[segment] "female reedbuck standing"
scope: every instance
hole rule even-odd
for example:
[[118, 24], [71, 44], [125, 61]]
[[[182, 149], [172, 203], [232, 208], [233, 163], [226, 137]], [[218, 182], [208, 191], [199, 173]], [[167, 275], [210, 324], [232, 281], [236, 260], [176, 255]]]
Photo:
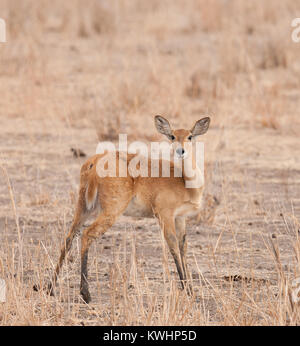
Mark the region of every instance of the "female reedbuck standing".
[[[210, 118], [206, 117], [197, 121], [191, 130], [178, 129], [173, 131], [168, 121], [160, 116], [155, 116], [155, 123], [157, 130], [168, 138], [175, 154], [182, 164], [182, 177], [176, 177], [174, 173], [176, 168], [175, 162], [170, 162], [170, 177], [161, 176], [163, 160], [159, 159], [160, 177], [133, 177], [129, 174], [125, 177], [100, 177], [97, 173], [96, 164], [105, 154], [99, 154], [92, 157], [85, 162], [81, 169], [79, 195], [73, 223], [65, 241], [52, 281], [48, 287], [49, 293], [53, 294], [53, 290], [61, 267], [67, 253], [70, 249], [74, 238], [79, 232], [84, 223], [91, 214], [98, 210], [98, 216], [92, 224], [83, 230], [81, 240], [81, 284], [80, 292], [85, 302], [91, 302], [90, 294], [88, 289], [87, 272], [88, 251], [92, 242], [106, 232], [115, 222], [117, 218], [125, 211], [132, 200], [140, 206], [144, 213], [156, 216], [176, 265], [182, 287], [187, 289], [188, 293], [191, 293], [191, 288], [187, 281], [187, 273], [186, 252], [187, 251], [185, 217], [198, 214], [201, 209], [201, 204], [204, 185], [203, 175], [195, 161], [192, 146], [186, 144], [194, 141], [197, 136], [205, 134], [209, 126]], [[197, 184], [187, 188], [187, 183], [192, 183], [197, 180]], [[129, 161], [136, 155], [128, 154]], [[148, 166], [151, 167], [151, 160], [148, 158]], [[118, 152], [115, 159], [119, 160], [120, 156]]]

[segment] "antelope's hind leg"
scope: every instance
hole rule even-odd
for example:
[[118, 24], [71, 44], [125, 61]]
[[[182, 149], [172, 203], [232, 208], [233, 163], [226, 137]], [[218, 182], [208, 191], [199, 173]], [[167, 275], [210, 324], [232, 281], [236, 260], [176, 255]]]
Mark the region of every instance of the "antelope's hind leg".
[[103, 202], [103, 208], [94, 223], [83, 231], [81, 239], [81, 277], [80, 292], [84, 301], [88, 304], [91, 300], [91, 299], [88, 287], [88, 271], [87, 267], [88, 257], [88, 251], [91, 244], [94, 240], [101, 236], [114, 224], [116, 220], [126, 209], [133, 196], [132, 182], [130, 181], [116, 180], [111, 186], [106, 188], [104, 195], [106, 196]]
[[81, 275], [80, 292], [84, 301], [88, 304], [91, 300], [91, 299], [88, 287], [88, 280], [87, 282], [88, 274], [87, 268], [88, 256], [88, 251], [90, 246], [93, 241], [103, 235], [114, 223], [118, 215], [110, 215], [108, 212], [102, 211], [98, 217], [95, 222], [83, 231], [81, 239]]
[[[64, 261], [67, 254], [71, 249], [73, 240], [79, 232], [84, 223], [88, 218], [99, 206], [99, 200], [98, 187], [96, 183], [95, 179], [91, 178], [91, 174], [93, 170], [94, 165], [92, 160], [88, 160], [81, 168], [80, 181], [80, 185], [76, 207], [73, 220], [72, 225], [68, 234], [61, 249], [59, 260], [54, 273], [51, 281], [47, 284], [46, 289], [49, 294], [54, 295], [54, 288], [59, 274]], [[39, 286], [34, 284], [34, 290], [39, 290]]]

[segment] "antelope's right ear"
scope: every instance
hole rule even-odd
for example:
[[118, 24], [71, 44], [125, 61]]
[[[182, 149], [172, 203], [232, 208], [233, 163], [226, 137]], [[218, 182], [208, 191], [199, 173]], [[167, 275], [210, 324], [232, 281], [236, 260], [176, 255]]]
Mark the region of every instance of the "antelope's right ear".
[[155, 125], [158, 132], [168, 137], [171, 141], [174, 136], [173, 136], [171, 128], [169, 123], [168, 120], [161, 116], [157, 115], [156, 117], [155, 115]]

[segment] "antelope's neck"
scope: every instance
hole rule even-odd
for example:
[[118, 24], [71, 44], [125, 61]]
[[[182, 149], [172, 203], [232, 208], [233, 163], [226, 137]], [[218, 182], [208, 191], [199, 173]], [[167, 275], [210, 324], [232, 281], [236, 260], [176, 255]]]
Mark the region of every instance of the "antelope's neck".
[[191, 155], [191, 157], [189, 156], [183, 160], [183, 176], [185, 183], [185, 187], [186, 187], [191, 199], [191, 202], [194, 203], [199, 204], [201, 201], [204, 183], [204, 175], [202, 171], [198, 166], [196, 161], [194, 155]]

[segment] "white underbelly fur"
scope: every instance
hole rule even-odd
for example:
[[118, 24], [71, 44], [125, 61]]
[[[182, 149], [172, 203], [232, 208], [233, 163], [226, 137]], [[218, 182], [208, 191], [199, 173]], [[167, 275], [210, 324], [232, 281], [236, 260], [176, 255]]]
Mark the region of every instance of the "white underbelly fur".
[[124, 213], [124, 215], [128, 216], [137, 217], [153, 217], [153, 213], [152, 210], [145, 205], [140, 201], [139, 201], [137, 197], [134, 197], [129, 204]]
[[189, 217], [196, 216], [201, 211], [202, 205], [202, 197], [199, 203], [195, 203], [187, 202], [185, 203], [175, 210], [175, 217], [178, 216], [182, 216]]

